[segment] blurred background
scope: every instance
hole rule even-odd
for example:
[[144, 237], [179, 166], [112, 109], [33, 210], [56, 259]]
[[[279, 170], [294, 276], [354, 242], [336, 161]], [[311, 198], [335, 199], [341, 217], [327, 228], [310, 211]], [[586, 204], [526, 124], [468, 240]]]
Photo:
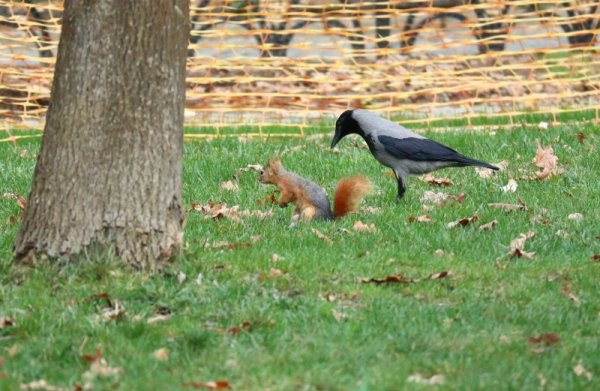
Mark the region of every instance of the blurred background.
[[[188, 54], [186, 120], [187, 132], [218, 134], [240, 126], [248, 132], [302, 135], [316, 124], [329, 123], [346, 108], [367, 108], [415, 127], [474, 128], [492, 123], [500, 127], [513, 127], [541, 121], [556, 122], [564, 120], [597, 121], [600, 97], [600, 65], [597, 39], [599, 31], [598, 1], [463, 0], [391, 1], [327, 1], [305, 0], [274, 1], [192, 0], [191, 17], [192, 29]], [[61, 25], [62, 1], [0, 1], [0, 128], [10, 136], [22, 129], [43, 129]]]

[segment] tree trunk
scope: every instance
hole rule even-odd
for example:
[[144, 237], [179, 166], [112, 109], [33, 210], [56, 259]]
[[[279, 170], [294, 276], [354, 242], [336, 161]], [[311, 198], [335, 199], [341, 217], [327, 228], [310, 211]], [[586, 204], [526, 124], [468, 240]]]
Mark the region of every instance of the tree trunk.
[[70, 257], [90, 249], [111, 252], [133, 266], [151, 268], [170, 259], [178, 250], [182, 240], [184, 215], [181, 196], [182, 184], [183, 128], [186, 52], [189, 34], [189, 0], [66, 0], [59, 48], [46, 124], [24, 220], [14, 243], [15, 259], [47, 257], [51, 258]]

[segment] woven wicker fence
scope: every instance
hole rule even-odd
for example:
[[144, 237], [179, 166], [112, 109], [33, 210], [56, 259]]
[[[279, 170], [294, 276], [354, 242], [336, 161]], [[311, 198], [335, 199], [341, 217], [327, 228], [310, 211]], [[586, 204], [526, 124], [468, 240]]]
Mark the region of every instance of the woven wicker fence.
[[[564, 113], [576, 113], [578, 119], [597, 120], [600, 107], [599, 1], [464, 0], [382, 1], [343, 0], [339, 1], [295, 0], [280, 1], [240, 0], [193, 0], [188, 66], [186, 124], [219, 133], [236, 126], [255, 125], [259, 133], [272, 130], [270, 126], [293, 135], [300, 135], [319, 118], [329, 121], [346, 108], [368, 108], [419, 126], [431, 124], [475, 126], [481, 118], [497, 118], [498, 124], [509, 126], [521, 123], [528, 113], [546, 114], [548, 121], [558, 121]], [[11, 135], [23, 128], [42, 128], [49, 95], [60, 30], [62, 1], [0, 1], [0, 127]]]

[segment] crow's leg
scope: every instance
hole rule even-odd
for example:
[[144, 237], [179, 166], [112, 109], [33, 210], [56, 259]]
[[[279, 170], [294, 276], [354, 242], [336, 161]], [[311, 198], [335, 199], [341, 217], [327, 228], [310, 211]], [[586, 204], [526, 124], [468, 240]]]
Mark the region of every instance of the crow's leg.
[[398, 189], [398, 193], [396, 199], [398, 201], [400, 201], [404, 195], [404, 194], [406, 190], [406, 186], [404, 177], [395, 172], [395, 173], [397, 179]]

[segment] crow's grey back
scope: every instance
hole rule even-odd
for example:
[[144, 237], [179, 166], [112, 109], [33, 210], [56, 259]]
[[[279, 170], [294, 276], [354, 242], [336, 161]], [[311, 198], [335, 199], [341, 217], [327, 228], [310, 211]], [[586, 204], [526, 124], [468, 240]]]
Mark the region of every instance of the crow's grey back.
[[410, 137], [415, 138], [424, 139], [425, 137], [411, 131], [400, 125], [379, 116], [371, 112], [364, 110], [358, 109], [353, 111], [353, 117], [358, 123], [363, 131], [367, 134], [372, 134], [375, 136], [388, 136], [401, 139]]

